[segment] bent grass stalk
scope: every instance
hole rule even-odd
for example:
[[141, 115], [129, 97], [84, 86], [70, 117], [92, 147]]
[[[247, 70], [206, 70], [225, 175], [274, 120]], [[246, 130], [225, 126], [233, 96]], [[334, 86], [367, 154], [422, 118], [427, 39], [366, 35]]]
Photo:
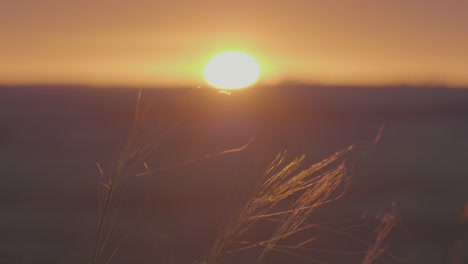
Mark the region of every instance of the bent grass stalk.
[[[100, 191], [98, 226], [94, 250], [91, 263], [95, 264], [99, 262], [100, 256], [103, 252], [110, 234], [114, 222], [118, 215], [118, 209], [111, 222], [110, 226], [106, 228], [108, 224], [109, 213], [116, 191], [121, 187], [123, 182], [133, 176], [137, 166], [143, 163], [143, 159], [147, 155], [160, 143], [162, 138], [183, 120], [168, 110], [175, 107], [187, 111], [190, 106], [187, 102], [188, 97], [181, 97], [179, 94], [169, 94], [175, 91], [158, 91], [155, 93], [166, 93], [168, 96], [167, 100], [154, 104], [154, 102], [144, 100], [142, 89], [138, 94], [133, 124], [131, 130], [115, 167], [110, 174], [105, 174], [98, 163], [98, 167], [101, 173], [101, 180], [99, 185]], [[173, 100], [171, 101], [171, 95]]]
[[[187, 165], [198, 161], [232, 153], [239, 152], [245, 149], [249, 146], [253, 139], [246, 144], [240, 147], [226, 150], [204, 156], [159, 169], [151, 170], [143, 159], [152, 151], [156, 148], [164, 137], [190, 116], [194, 96], [190, 93], [183, 96], [176, 91], [169, 90], [151, 91], [146, 91], [147, 93], [154, 92], [156, 97], [163, 94], [166, 97], [156, 103], [152, 102], [148, 96], [144, 96], [142, 90], [140, 90], [137, 97], [136, 107], [133, 124], [128, 137], [117, 162], [113, 170], [107, 175], [98, 162], [97, 165], [100, 175], [100, 180], [98, 186], [98, 228], [96, 234], [95, 246], [93, 250], [91, 263], [94, 264], [100, 263], [101, 257], [105, 249], [117, 218], [124, 193], [122, 193], [113, 216], [111, 216], [111, 209], [112, 205], [115, 200], [116, 193], [124, 186], [126, 181], [132, 178], [153, 175], [159, 172]], [[105, 263], [109, 263], [111, 258], [115, 255], [117, 249], [122, 243], [128, 233], [128, 230], [126, 233]], [[144, 172], [136, 173], [136, 167], [141, 165], [147, 170]], [[178, 111], [170, 111], [174, 109]]]

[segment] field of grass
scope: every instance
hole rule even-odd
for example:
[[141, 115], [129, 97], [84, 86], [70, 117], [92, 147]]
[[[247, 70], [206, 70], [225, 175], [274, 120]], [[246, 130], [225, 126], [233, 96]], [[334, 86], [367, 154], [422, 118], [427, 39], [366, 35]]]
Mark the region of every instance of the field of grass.
[[145, 90], [140, 96], [137, 89], [91, 89], [67, 87], [3, 87], [0, 91], [1, 150], [3, 183], [0, 188], [2, 200], [0, 263], [332, 263], [462, 263], [467, 260], [466, 205], [468, 198], [468, 170], [465, 165], [468, 158], [468, 91], [452, 89], [418, 88], [367, 89], [363, 88], [277, 87], [240, 91], [228, 95], [206, 90]]

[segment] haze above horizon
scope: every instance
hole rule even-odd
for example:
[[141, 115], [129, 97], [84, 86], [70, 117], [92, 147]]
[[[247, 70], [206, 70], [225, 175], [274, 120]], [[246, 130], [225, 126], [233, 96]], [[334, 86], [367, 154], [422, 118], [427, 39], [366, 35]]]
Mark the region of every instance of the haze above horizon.
[[63, 1], [53, 0], [9, 0], [0, 2], [0, 84], [61, 83], [100, 85], [203, 85], [203, 66], [211, 56], [220, 51], [231, 50], [243, 51], [255, 57], [263, 70], [261, 83], [272, 83], [288, 80], [329, 84], [374, 85], [393, 83], [419, 84], [424, 83], [440, 83], [457, 86], [468, 86], [468, 15], [468, 0], [401, 0], [389, 1], [355, 0], [343, 1], [339, 0], [319, 1], [298, 0], [220, 1], [205, 0], [195, 1], [185, 0], [163, 1], [137, 0], [132, 1], [116, 0], [110, 1], [76, 0]]

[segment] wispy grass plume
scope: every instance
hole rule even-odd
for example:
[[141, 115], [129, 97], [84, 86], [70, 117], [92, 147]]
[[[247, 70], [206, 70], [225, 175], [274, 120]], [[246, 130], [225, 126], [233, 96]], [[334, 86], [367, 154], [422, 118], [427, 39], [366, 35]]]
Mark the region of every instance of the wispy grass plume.
[[[364, 223], [357, 223], [341, 228], [334, 228], [328, 227], [324, 224], [314, 223], [310, 221], [316, 209], [341, 198], [345, 195], [351, 180], [353, 165], [352, 161], [367, 153], [373, 145], [377, 144], [381, 139], [384, 126], [382, 125], [373, 141], [357, 145], [352, 145], [331, 155], [319, 162], [311, 164], [306, 164], [306, 155], [295, 156], [291, 157], [286, 150], [277, 154], [262, 176], [244, 196], [237, 203], [236, 210], [221, 228], [205, 261], [209, 264], [223, 263], [228, 255], [256, 248], [258, 253], [255, 263], [268, 263], [275, 252], [305, 259], [313, 263], [323, 263], [322, 261], [297, 253], [305, 250], [323, 253], [352, 254], [365, 256], [363, 264], [369, 264], [385, 251], [383, 247], [383, 242], [396, 223], [396, 216], [394, 212], [384, 215], [376, 229], [376, 237], [372, 244], [350, 234], [347, 230], [368, 225]], [[345, 251], [320, 249], [308, 247], [308, 244], [324, 236], [333, 234], [343, 236], [357, 241], [368, 248], [360, 251]], [[254, 241], [248, 239], [250, 233], [261, 227], [265, 232], [264, 224], [275, 224], [266, 238]], [[297, 242], [298, 236], [313, 228], [324, 230], [322, 234]], [[334, 222], [341, 222], [338, 218]]]
[[363, 260], [362, 264], [371, 264], [375, 262], [384, 252], [390, 254], [386, 248], [384, 243], [389, 234], [393, 229], [398, 222], [397, 214], [395, 207], [395, 203], [392, 203], [392, 207], [390, 211], [386, 212], [383, 214], [377, 216], [379, 222], [374, 230], [375, 237], [372, 243], [369, 244], [369, 248]]
[[[319, 162], [308, 166], [304, 166], [306, 155], [290, 158], [286, 151], [279, 153], [266, 170], [263, 176], [245, 199], [240, 201], [237, 210], [226, 224], [222, 228], [211, 250], [207, 260], [209, 264], [221, 263], [223, 258], [227, 254], [254, 248], [264, 248], [258, 257], [257, 263], [266, 263], [273, 252], [281, 252], [289, 254], [295, 254], [280, 246], [281, 241], [308, 228], [306, 221], [317, 208], [342, 197], [346, 191], [350, 178], [351, 165], [348, 161], [348, 155], [353, 151], [354, 145], [342, 150]], [[259, 222], [276, 220], [277, 224], [274, 230], [268, 238], [262, 241], [246, 241], [241, 238]]]
[[[193, 95], [198, 90], [189, 90], [185, 91], [167, 89], [163, 90], [140, 90], [137, 97], [136, 106], [133, 124], [115, 166], [107, 174], [98, 162], [97, 165], [100, 175], [98, 198], [99, 217], [95, 245], [91, 263], [109, 263], [116, 252], [128, 235], [131, 229], [124, 233], [107, 256], [105, 253], [120, 211], [120, 209], [125, 192], [126, 181], [137, 177], [154, 175], [162, 171], [182, 166], [205, 159], [245, 150], [252, 140], [243, 146], [237, 148], [225, 150], [158, 169], [151, 169], [144, 161], [151, 152], [155, 150], [165, 137], [193, 114], [195, 102], [199, 97]], [[141, 213], [146, 203], [144, 203], [139, 211]], [[146, 169], [142, 172], [137, 169]]]
[[[97, 164], [101, 175], [99, 186], [99, 208], [98, 227], [96, 239], [96, 243], [92, 259], [93, 264], [98, 262], [106, 246], [119, 212], [122, 196], [120, 199], [116, 199], [117, 194], [123, 195], [121, 191], [124, 181], [134, 176], [137, 167], [142, 165], [146, 156], [157, 147], [165, 135], [166, 135], [188, 116], [191, 104], [190, 99], [190, 95], [182, 96], [177, 91], [171, 90], [146, 91], [140, 90], [138, 94], [133, 124], [123, 148], [115, 165], [109, 173], [105, 173], [99, 163]], [[113, 203], [117, 203], [114, 210], [111, 212]]]

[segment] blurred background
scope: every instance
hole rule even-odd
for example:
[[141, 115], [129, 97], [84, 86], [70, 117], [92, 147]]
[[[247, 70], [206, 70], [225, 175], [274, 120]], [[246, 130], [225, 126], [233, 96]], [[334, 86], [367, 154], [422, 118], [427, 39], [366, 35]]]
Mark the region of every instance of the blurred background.
[[[464, 263], [467, 259], [467, 235], [468, 170], [466, 166], [468, 155], [468, 90], [431, 87], [377, 87], [367, 88], [286, 84], [277, 86], [262, 86], [233, 92], [229, 95], [209, 89], [178, 89], [171, 92], [188, 99], [191, 103], [173, 110], [169, 105], [160, 111], [172, 115], [177, 124], [145, 161], [151, 169], [161, 168], [228, 149], [237, 148], [255, 139], [245, 150], [202, 160], [152, 175], [129, 180], [121, 212], [115, 227], [117, 238], [134, 225], [121, 248], [116, 253], [113, 263], [172, 263], [191, 263], [205, 258], [220, 226], [232, 213], [232, 194], [250, 177], [259, 177], [278, 152], [288, 150], [291, 155], [307, 154], [306, 164], [314, 163], [352, 144], [365, 144], [373, 141], [383, 123], [384, 127], [380, 142], [353, 159], [355, 165], [351, 185], [343, 198], [312, 214], [311, 222], [338, 221], [336, 228], [350, 225], [347, 220], [365, 224], [348, 232], [367, 241], [372, 240], [377, 215], [384, 213], [394, 201], [399, 221], [385, 244], [394, 257], [384, 253], [377, 263]], [[5, 86], [0, 88], [0, 147], [2, 183], [0, 187], [1, 204], [0, 231], [2, 238], [0, 248], [0, 263], [85, 263], [89, 261], [94, 243], [97, 221], [97, 188], [100, 175], [95, 163], [100, 163], [105, 173], [110, 172], [117, 159], [131, 127], [138, 90], [121, 88], [98, 89], [85, 87], [27, 86]], [[339, 251], [367, 249], [354, 239], [347, 239], [336, 235], [319, 240], [317, 247]], [[360, 263], [362, 255], [309, 253], [325, 263]], [[164, 88], [148, 93], [147, 99], [160, 106], [166, 101]], [[245, 252], [232, 262], [248, 263], [249, 252]], [[272, 263], [284, 263], [283, 256], [278, 253]], [[297, 263], [311, 263], [299, 258], [291, 258]]]

